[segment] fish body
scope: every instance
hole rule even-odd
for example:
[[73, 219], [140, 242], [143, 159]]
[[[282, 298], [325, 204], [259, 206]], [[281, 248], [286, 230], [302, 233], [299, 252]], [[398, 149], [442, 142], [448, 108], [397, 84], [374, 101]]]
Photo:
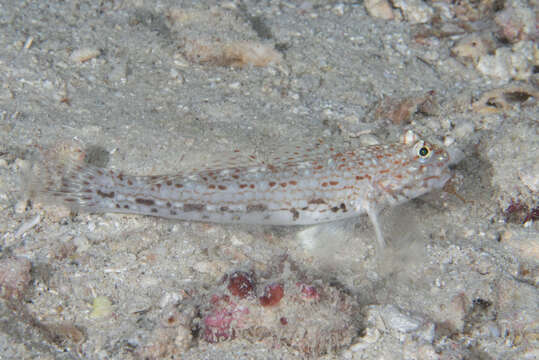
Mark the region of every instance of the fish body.
[[331, 147], [314, 147], [310, 149], [294, 151], [287, 155], [272, 158], [265, 162], [199, 170], [175, 175], [143, 176], [127, 175], [120, 171], [100, 168], [79, 161], [51, 158], [41, 162], [37, 182], [42, 185], [38, 193], [57, 200], [77, 209], [96, 213], [113, 212], [139, 214], [191, 221], [280, 225], [308, 225], [332, 221], [367, 213], [373, 222], [379, 243], [383, 245], [383, 238], [377, 220], [377, 213], [382, 207], [396, 205], [443, 186], [450, 176], [448, 168], [449, 156], [442, 148], [419, 139], [415, 134], [408, 132], [397, 143], [361, 147], [341, 152]]

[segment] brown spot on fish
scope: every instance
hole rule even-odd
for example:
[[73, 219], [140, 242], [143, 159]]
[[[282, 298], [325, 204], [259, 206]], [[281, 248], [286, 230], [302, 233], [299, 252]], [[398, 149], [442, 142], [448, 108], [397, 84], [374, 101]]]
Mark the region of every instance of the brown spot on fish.
[[218, 188], [221, 190], [225, 190], [228, 188], [226, 186], [222, 185], [218, 185]]
[[177, 188], [181, 188], [184, 186], [182, 184], [176, 183], [175, 186]]
[[105, 198], [113, 198], [115, 193], [112, 191], [108, 193], [106, 193], [100, 190], [97, 190], [96, 193], [102, 197]]
[[315, 199], [309, 200], [309, 202], [307, 203], [312, 204], [326, 204], [326, 201], [322, 199], [318, 198], [319, 199]]
[[260, 212], [265, 211], [268, 209], [266, 205], [262, 204], [254, 204], [250, 205], [247, 205], [246, 210], [248, 213], [251, 212]]
[[140, 204], [150, 206], [155, 204], [154, 200], [150, 199], [138, 198], [134, 201], [138, 204]]
[[204, 210], [205, 209], [205, 205], [204, 204], [192, 203], [187, 203], [189, 204], [185, 204], [183, 208], [185, 212], [196, 211], [198, 211], [199, 212]]

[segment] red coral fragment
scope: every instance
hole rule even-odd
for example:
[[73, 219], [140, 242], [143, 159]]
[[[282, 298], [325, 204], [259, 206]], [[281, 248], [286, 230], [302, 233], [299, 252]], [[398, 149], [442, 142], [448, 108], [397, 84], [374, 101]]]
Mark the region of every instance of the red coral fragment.
[[531, 210], [527, 215], [523, 222], [524, 223], [528, 222], [529, 221], [535, 221], [539, 220], [539, 207], [538, 207], [531, 209]]
[[507, 222], [524, 224], [529, 221], [535, 221], [539, 220], [539, 206], [531, 209], [525, 204], [519, 201], [516, 201], [512, 199], [510, 204], [504, 212], [505, 218]]
[[297, 282], [296, 284], [299, 288], [303, 298], [308, 299], [315, 300], [319, 300], [320, 296], [315, 286], [304, 284], [306, 283]]
[[252, 278], [249, 273], [238, 271], [231, 275], [229, 280], [228, 289], [232, 295], [236, 296], [242, 299], [252, 295], [254, 292], [255, 286], [254, 282]]
[[242, 307], [231, 301], [228, 295], [219, 296], [213, 295], [210, 301], [212, 305], [212, 309], [208, 315], [204, 317], [203, 321], [204, 325], [204, 338], [207, 342], [214, 343], [225, 340], [231, 339], [235, 337], [235, 328], [232, 327], [233, 321], [236, 327], [241, 327], [242, 323], [244, 323], [244, 318], [250, 311], [246, 308]]
[[221, 309], [213, 312], [211, 314], [204, 318], [204, 323], [205, 327], [204, 334], [204, 339], [210, 343], [214, 343], [218, 342], [222, 340], [226, 340], [235, 336], [235, 331], [229, 327], [233, 319], [233, 314], [225, 309]]
[[265, 287], [264, 291], [264, 295], [259, 298], [261, 305], [265, 307], [270, 306], [274, 306], [278, 304], [284, 295], [284, 287], [280, 284], [270, 284]]

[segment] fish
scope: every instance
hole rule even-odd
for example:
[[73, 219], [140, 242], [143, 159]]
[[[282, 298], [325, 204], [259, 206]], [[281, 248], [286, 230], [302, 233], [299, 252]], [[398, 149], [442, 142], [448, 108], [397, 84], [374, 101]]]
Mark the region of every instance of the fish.
[[308, 148], [298, 147], [289, 152], [253, 163], [246, 161], [226, 166], [216, 166], [182, 172], [171, 175], [138, 176], [125, 174], [120, 170], [102, 168], [84, 162], [85, 154], [83, 149], [49, 149], [42, 152], [30, 175], [31, 192], [34, 197], [65, 204], [73, 210], [94, 213], [121, 213], [147, 215], [179, 220], [231, 224], [253, 224], [287, 226], [319, 224], [357, 216], [366, 213], [373, 225], [378, 244], [383, 248], [385, 243], [378, 219], [379, 213], [385, 206], [395, 206], [442, 187], [450, 178], [450, 155], [442, 147], [424, 140], [411, 131], [407, 131], [394, 143], [356, 147], [343, 150], [320, 142]]

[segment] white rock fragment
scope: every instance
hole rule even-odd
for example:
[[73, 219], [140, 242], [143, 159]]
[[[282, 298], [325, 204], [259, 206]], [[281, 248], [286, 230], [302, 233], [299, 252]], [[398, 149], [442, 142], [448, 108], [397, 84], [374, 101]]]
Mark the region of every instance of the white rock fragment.
[[381, 335], [380, 331], [378, 329], [371, 327], [369, 327], [365, 329], [365, 335], [360, 338], [360, 341], [350, 346], [349, 350], [353, 352], [357, 352], [369, 347], [376, 343], [380, 339]]
[[14, 207], [15, 213], [20, 214], [24, 213], [26, 211], [28, 204], [28, 199], [24, 198], [26, 199], [19, 199], [16, 203]]
[[344, 14], [345, 7], [344, 4], [340, 3], [338, 4], [337, 4], [332, 8], [332, 12], [338, 16], [343, 16]]
[[78, 63], [82, 63], [97, 57], [101, 54], [100, 50], [96, 48], [82, 48], [77, 50], [76, 50], [71, 54], [70, 59], [74, 62]]
[[240, 88], [241, 87], [241, 83], [239, 82], [234, 82], [230, 84], [227, 86], [231, 89], [236, 90]]
[[434, 323], [432, 322], [428, 322], [424, 324], [423, 324], [420, 329], [416, 332], [418, 338], [430, 344], [434, 342], [435, 337], [436, 333], [436, 327]]
[[533, 72], [533, 68], [538, 65], [539, 59], [536, 58], [537, 50], [537, 44], [531, 41], [522, 41], [513, 45], [512, 48], [505, 47], [497, 49], [494, 55], [488, 55], [482, 56], [476, 66], [476, 69], [485, 75], [507, 81], [512, 79], [517, 80], [527, 80]]
[[391, 6], [387, 0], [366, 0], [365, 5], [366, 9], [370, 16], [386, 20], [393, 20], [394, 16]]
[[161, 298], [158, 303], [159, 307], [163, 309], [163, 308], [171, 306], [174, 306], [178, 304], [183, 300], [183, 296], [181, 294], [174, 292], [166, 292]]
[[400, 9], [405, 19], [412, 24], [416, 24], [425, 23], [429, 22], [432, 18], [434, 12], [432, 8], [422, 1], [420, 0], [394, 0], [392, 5], [396, 8]]
[[381, 315], [386, 325], [393, 330], [403, 333], [407, 333], [418, 329], [422, 322], [422, 321], [411, 316], [406, 314], [402, 313], [399, 309], [392, 305], [387, 305], [381, 310]]
[[491, 33], [484, 33], [480, 34], [476, 33], [464, 37], [457, 42], [455, 46], [451, 49], [452, 54], [463, 61], [471, 61], [475, 64], [477, 64], [480, 58], [492, 52], [495, 48], [495, 44], [494, 39]]
[[504, 5], [504, 9], [496, 14], [494, 21], [501, 27], [500, 32], [504, 39], [505, 39], [512, 43], [521, 40], [526, 40], [533, 36], [537, 36], [536, 23], [536, 16], [533, 10], [527, 6], [527, 1], [517, 0], [509, 0]]

